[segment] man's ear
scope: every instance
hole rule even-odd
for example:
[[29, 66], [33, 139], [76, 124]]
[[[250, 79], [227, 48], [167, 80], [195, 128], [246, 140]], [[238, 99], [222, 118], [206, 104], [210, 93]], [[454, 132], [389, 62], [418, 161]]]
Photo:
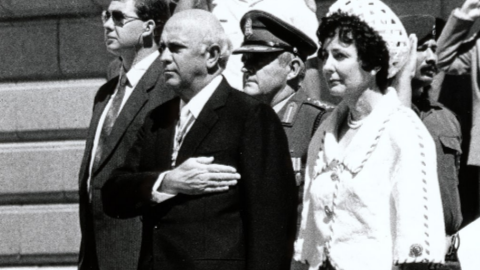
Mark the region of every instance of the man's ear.
[[155, 29], [156, 25], [154, 21], [153, 20], [149, 20], [145, 22], [144, 23], [144, 31], [142, 35], [144, 38], [148, 36], [153, 36], [154, 34]]
[[287, 81], [294, 79], [298, 77], [301, 71], [303, 62], [302, 64], [301, 60], [297, 57], [294, 57], [290, 62], [288, 66], [289, 66], [290, 70], [287, 76]]
[[210, 69], [216, 67], [220, 58], [221, 50], [219, 45], [214, 43], [208, 47], [206, 51], [206, 55], [207, 59], [206, 58], [207, 68], [209, 68]]
[[154, 34], [156, 25], [154, 21], [153, 20], [149, 20], [145, 22], [144, 23], [144, 30], [142, 34], [141, 33], [141, 37], [143, 41], [143, 45], [145, 48], [149, 48], [153, 46], [154, 42]]

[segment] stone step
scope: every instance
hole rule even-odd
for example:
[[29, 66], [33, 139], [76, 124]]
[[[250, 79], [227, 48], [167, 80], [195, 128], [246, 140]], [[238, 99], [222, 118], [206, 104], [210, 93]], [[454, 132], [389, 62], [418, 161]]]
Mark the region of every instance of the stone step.
[[84, 149], [84, 141], [63, 141], [58, 142], [22, 143], [0, 144], [0, 205], [19, 204], [28, 204], [70, 202], [75, 202], [78, 198], [77, 194], [78, 186], [78, 172]]
[[105, 81], [104, 79], [86, 79], [82, 80], [49, 81], [41, 82], [6, 83], [0, 84], [0, 105], [2, 108], [2, 113], [0, 117], [0, 142], [45, 141], [45, 140], [74, 139], [84, 139], [86, 135], [86, 129], [88, 128], [92, 112], [94, 97], [98, 89]]
[[54, 205], [0, 206], [0, 240], [0, 265], [5, 266], [28, 265], [53, 265], [57, 264], [70, 265], [75, 264], [80, 243], [80, 233], [78, 217], [78, 204], [64, 204], [62, 205]]

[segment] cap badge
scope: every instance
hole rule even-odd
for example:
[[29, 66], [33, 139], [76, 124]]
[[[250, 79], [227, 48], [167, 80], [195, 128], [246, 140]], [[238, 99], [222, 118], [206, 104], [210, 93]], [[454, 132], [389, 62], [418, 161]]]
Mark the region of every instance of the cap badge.
[[244, 34], [246, 39], [250, 39], [249, 38], [253, 33], [252, 25], [252, 21], [251, 18], [247, 18], [245, 24], [245, 29]]

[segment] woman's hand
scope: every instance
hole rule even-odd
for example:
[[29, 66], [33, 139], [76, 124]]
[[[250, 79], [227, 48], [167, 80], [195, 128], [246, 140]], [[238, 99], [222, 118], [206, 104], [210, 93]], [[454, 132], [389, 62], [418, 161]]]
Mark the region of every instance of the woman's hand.
[[417, 59], [417, 38], [415, 34], [411, 34], [409, 37], [410, 45], [410, 50], [407, 56], [408, 58], [406, 62], [393, 79], [392, 85], [397, 91], [400, 99], [405, 106], [411, 107], [412, 90], [411, 86], [411, 82], [414, 76], [416, 71]]
[[462, 6], [460, 10], [462, 13], [466, 15], [473, 20], [475, 20], [480, 17], [480, 0], [466, 0]]

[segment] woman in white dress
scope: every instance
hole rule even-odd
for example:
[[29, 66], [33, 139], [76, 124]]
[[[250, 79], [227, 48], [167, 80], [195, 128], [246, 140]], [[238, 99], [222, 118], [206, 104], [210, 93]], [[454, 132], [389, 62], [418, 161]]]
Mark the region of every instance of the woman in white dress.
[[310, 270], [325, 269], [369, 269], [389, 270], [396, 265], [400, 268], [416, 266], [425, 267], [431, 264], [443, 263], [445, 242], [443, 215], [436, 170], [435, 146], [427, 130], [412, 110], [402, 105], [394, 88], [388, 86], [390, 80], [405, 63], [409, 50], [409, 41], [404, 29], [396, 15], [380, 1], [340, 0], [333, 5], [317, 32], [321, 45], [318, 55], [322, 61], [322, 70], [331, 94], [342, 98], [342, 102], [321, 125], [314, 136], [309, 148], [305, 183], [304, 206], [300, 231], [295, 244], [295, 259], [308, 264]]

